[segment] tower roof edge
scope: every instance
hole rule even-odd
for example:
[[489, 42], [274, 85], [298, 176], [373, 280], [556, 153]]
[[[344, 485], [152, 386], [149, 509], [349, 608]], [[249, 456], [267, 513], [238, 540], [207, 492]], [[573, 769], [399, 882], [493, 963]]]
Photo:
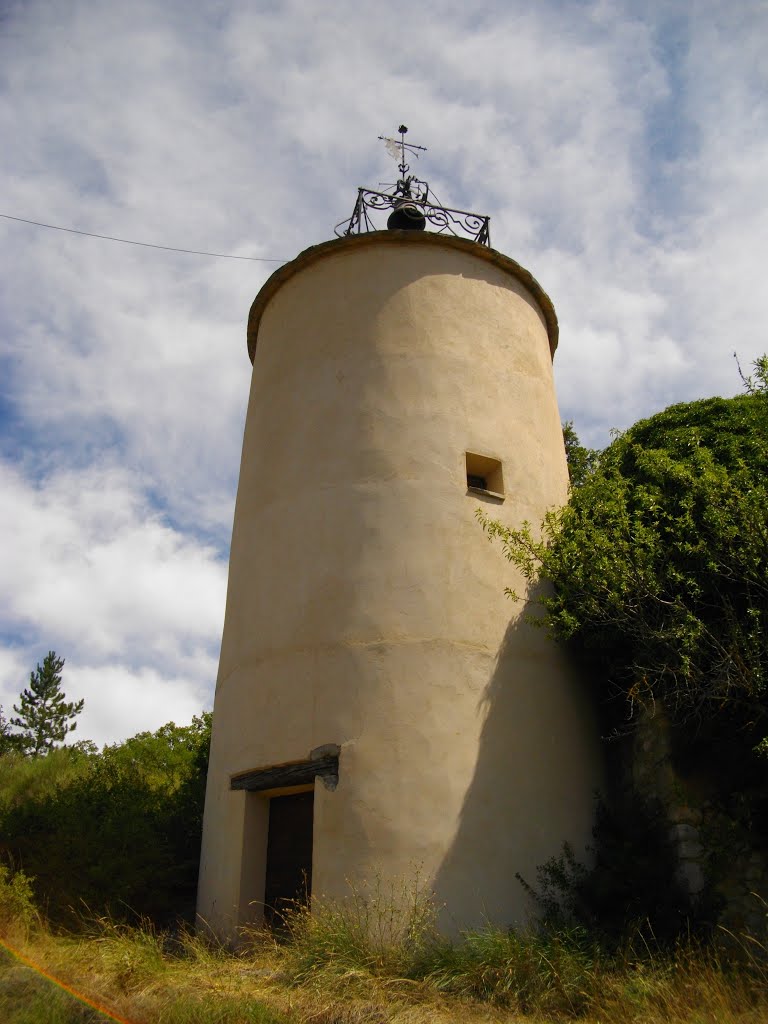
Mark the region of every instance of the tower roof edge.
[[478, 258], [495, 266], [512, 276], [530, 292], [540, 309], [546, 324], [552, 358], [558, 345], [559, 331], [558, 320], [552, 301], [536, 279], [529, 271], [510, 257], [472, 240], [450, 235], [390, 229], [351, 235], [326, 241], [307, 248], [292, 260], [276, 270], [261, 287], [250, 309], [247, 331], [247, 343], [249, 358], [253, 364], [261, 319], [268, 303], [285, 282], [302, 270], [328, 255], [377, 245], [414, 246], [434, 246], [470, 252]]

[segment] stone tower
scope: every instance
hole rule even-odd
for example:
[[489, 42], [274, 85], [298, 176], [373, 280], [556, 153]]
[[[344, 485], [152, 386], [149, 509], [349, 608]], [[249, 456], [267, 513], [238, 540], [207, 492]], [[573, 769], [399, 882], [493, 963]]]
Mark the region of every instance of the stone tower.
[[[197, 913], [218, 935], [234, 940], [239, 926], [271, 917], [302, 891], [342, 900], [356, 880], [406, 878], [418, 870], [435, 891], [446, 929], [524, 923], [530, 908], [515, 873], [528, 877], [567, 840], [581, 850], [589, 838], [600, 768], [597, 732], [584, 693], [561, 652], [543, 633], [523, 622], [524, 608], [504, 597], [505, 584], [525, 590], [476, 522], [477, 508], [509, 524], [538, 523], [545, 511], [567, 499], [567, 471], [552, 372], [558, 325], [550, 300], [529, 272], [510, 259], [480, 241], [416, 228], [433, 224], [432, 206], [411, 191], [390, 196], [395, 215], [408, 199], [406, 227], [355, 233], [355, 214], [343, 237], [310, 248], [272, 275], [254, 300], [247, 328], [253, 370], [233, 530], [225, 621], [215, 703]], [[356, 212], [370, 194], [361, 189]]]

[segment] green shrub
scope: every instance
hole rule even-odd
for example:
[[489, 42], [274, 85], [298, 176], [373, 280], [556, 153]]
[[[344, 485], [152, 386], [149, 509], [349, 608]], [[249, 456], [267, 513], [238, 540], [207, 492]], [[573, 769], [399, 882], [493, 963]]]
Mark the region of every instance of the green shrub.
[[12, 872], [6, 865], [0, 864], [0, 935], [6, 936], [17, 932], [28, 933], [38, 919], [38, 914], [33, 897], [32, 880], [21, 871]]
[[[599, 455], [597, 463], [563, 509], [550, 511], [537, 531], [526, 524], [519, 531], [478, 515], [488, 534], [501, 540], [505, 555], [532, 584], [545, 577], [553, 584], [541, 599], [549, 629], [582, 655], [601, 694], [615, 710], [614, 720], [620, 724], [638, 708], [661, 698], [674, 721], [697, 728], [702, 721], [730, 717], [728, 728], [731, 734], [751, 725], [768, 726], [768, 392], [727, 399], [714, 398], [671, 407], [631, 427]], [[762, 737], [759, 733], [748, 741], [751, 747]]]
[[75, 927], [84, 912], [124, 919], [150, 918], [163, 927], [181, 918], [193, 919], [196, 892], [211, 715], [196, 718], [190, 726], [179, 727], [171, 723], [152, 733], [144, 733], [94, 754], [67, 747], [30, 760], [11, 755], [0, 757], [0, 851], [35, 876], [34, 890], [39, 903], [53, 922]]
[[570, 844], [564, 842], [562, 852], [538, 868], [535, 886], [518, 874], [518, 879], [539, 907], [540, 927], [546, 932], [577, 931], [589, 935], [607, 949], [617, 949], [630, 935], [641, 935], [653, 946], [674, 946], [679, 936], [705, 926], [707, 905], [701, 902], [695, 914], [690, 899], [677, 874], [677, 854], [669, 833], [669, 825], [662, 811], [637, 795], [625, 793], [614, 807], [598, 799], [589, 863], [578, 861]]
[[45, 799], [75, 783], [86, 775], [89, 769], [88, 755], [78, 747], [61, 747], [39, 757], [26, 757], [15, 750], [0, 756], [0, 814], [10, 809], [31, 802]]

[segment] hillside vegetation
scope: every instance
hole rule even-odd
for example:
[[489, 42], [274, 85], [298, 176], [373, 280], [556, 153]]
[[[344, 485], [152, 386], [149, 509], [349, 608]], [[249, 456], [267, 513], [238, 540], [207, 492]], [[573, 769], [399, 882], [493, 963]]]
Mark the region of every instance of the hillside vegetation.
[[181, 919], [193, 920], [211, 719], [207, 712], [183, 728], [170, 723], [153, 733], [145, 732], [98, 752], [91, 744], [53, 749], [41, 756], [27, 756], [15, 750], [0, 756], [0, 859], [23, 870], [32, 880], [36, 900], [51, 922], [73, 926], [86, 914], [107, 914], [117, 921], [147, 917], [161, 927]]

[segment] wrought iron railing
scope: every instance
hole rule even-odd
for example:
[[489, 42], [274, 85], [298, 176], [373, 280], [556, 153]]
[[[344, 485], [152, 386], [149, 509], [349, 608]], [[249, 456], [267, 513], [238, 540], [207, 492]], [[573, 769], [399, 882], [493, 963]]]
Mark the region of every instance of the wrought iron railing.
[[[460, 237], [466, 237], [480, 244], [490, 246], [489, 223], [490, 217], [452, 208], [443, 207], [409, 195], [407, 199], [408, 205], [416, 208], [425, 217], [426, 225], [437, 233], [445, 233]], [[357, 200], [350, 218], [339, 223], [335, 228], [335, 234], [340, 237], [383, 229], [388, 225], [377, 222], [384, 211], [393, 211], [396, 204], [402, 203], [404, 198], [402, 191], [387, 193], [359, 187]]]

